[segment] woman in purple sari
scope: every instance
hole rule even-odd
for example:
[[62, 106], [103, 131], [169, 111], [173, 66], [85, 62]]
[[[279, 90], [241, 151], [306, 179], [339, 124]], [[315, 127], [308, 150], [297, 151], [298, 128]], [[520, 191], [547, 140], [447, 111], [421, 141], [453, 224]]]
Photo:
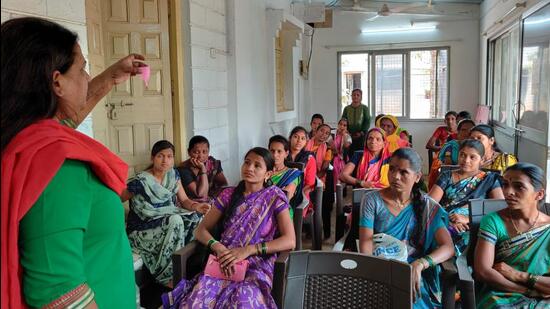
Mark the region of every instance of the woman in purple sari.
[[[201, 222], [196, 232], [196, 239], [206, 245], [217, 256], [221, 272], [229, 278], [234, 272], [234, 266], [238, 262], [246, 259], [249, 263], [244, 280], [239, 282], [217, 278], [201, 273], [191, 280], [181, 280], [173, 291], [163, 296], [164, 308], [277, 308], [271, 295], [272, 282], [276, 253], [295, 248], [295, 239], [293, 225], [290, 219], [288, 201], [282, 190], [268, 183], [275, 162], [268, 149], [257, 147], [250, 150], [246, 155], [241, 170], [242, 181], [237, 186], [223, 190], [214, 202], [214, 206]], [[217, 225], [222, 228], [219, 241], [215, 239], [211, 233]]]

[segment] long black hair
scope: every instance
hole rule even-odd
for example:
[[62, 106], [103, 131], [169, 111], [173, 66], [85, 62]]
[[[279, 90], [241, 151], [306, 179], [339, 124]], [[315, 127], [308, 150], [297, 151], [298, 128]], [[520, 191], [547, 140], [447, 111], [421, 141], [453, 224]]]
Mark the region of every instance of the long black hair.
[[471, 132], [477, 131], [489, 138], [494, 138], [494, 142], [492, 146], [493, 150], [498, 152], [502, 152], [498, 146], [496, 141], [494, 129], [490, 126], [485, 124], [479, 124], [472, 128], [470, 131]]
[[[426, 223], [424, 219], [425, 203], [426, 198], [424, 193], [421, 189], [423, 186], [422, 177], [420, 181], [414, 184], [412, 188], [411, 197], [414, 215], [417, 222], [415, 225], [411, 239], [410, 244], [417, 249], [421, 246], [420, 241], [422, 237], [425, 233]], [[422, 165], [422, 160], [418, 153], [411, 148], [401, 148], [392, 153], [391, 159], [395, 158], [409, 161], [410, 169], [417, 173], [421, 173]]]
[[5, 21], [1, 26], [1, 125], [1, 150], [3, 151], [8, 144], [19, 132], [36, 121], [53, 117], [58, 109], [58, 101], [52, 87], [54, 70], [63, 74], [67, 72], [75, 60], [75, 56], [73, 51], [78, 38], [76, 34], [53, 22], [33, 17], [26, 17]]
[[[245, 183], [244, 180], [241, 180], [236, 187], [233, 192], [231, 196], [229, 204], [226, 208], [222, 215], [222, 217], [219, 221], [217, 229], [220, 234], [220, 236], [225, 224], [228, 219], [231, 218], [235, 210], [242, 202], [244, 198]], [[262, 157], [266, 166], [267, 171], [272, 171], [275, 163], [273, 158], [269, 150], [265, 148], [261, 147], [256, 147], [251, 149], [246, 153], [245, 158], [250, 154], [253, 153]], [[272, 186], [270, 181], [269, 181], [264, 182], [264, 187]]]

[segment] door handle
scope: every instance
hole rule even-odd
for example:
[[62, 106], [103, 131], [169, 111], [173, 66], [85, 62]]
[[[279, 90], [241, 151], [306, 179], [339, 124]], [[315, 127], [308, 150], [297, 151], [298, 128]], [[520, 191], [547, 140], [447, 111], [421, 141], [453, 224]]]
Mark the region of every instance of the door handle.
[[126, 106], [131, 106], [135, 105], [131, 102], [124, 102], [121, 100], [120, 102], [112, 103], [114, 102], [108, 103], [106, 103], [105, 106], [107, 108], [108, 118], [112, 120], [117, 120], [118, 118], [118, 113], [116, 110], [117, 106], [118, 108], [122, 108]]

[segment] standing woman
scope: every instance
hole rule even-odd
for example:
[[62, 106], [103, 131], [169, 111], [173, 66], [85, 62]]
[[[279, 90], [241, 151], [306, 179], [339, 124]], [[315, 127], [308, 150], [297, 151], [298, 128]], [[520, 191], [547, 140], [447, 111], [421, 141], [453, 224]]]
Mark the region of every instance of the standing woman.
[[412, 148], [402, 148], [393, 153], [390, 161], [389, 174], [390, 187], [369, 193], [364, 198], [361, 206], [360, 229], [360, 252], [372, 255], [376, 248], [374, 241], [374, 235], [383, 233], [393, 237], [405, 243], [407, 248], [407, 262], [411, 264], [414, 298], [414, 308], [428, 308], [441, 307], [441, 289], [439, 279], [439, 264], [449, 259], [454, 253], [452, 241], [446, 227], [447, 216], [444, 210], [434, 201], [420, 191], [421, 171], [422, 163], [419, 155]]
[[475, 278], [485, 284], [480, 293], [476, 292], [478, 307], [483, 308], [550, 308], [550, 217], [538, 209], [539, 203], [543, 202], [545, 195], [545, 180], [544, 171], [539, 167], [529, 163], [521, 162], [506, 169], [503, 178], [503, 190], [507, 205], [505, 209], [487, 215], [482, 218], [479, 229], [479, 238], [475, 249], [474, 268]]
[[483, 157], [482, 167], [493, 170], [497, 170], [503, 173], [506, 168], [515, 164], [519, 161], [517, 159], [513, 154], [502, 153], [500, 149], [498, 148], [493, 128], [488, 125], [482, 124], [478, 125], [471, 129], [470, 134], [470, 138], [480, 141], [483, 145], [485, 149], [485, 154]]
[[462, 253], [469, 241], [469, 219], [468, 200], [482, 198], [500, 199], [504, 199], [499, 179], [499, 174], [480, 170], [482, 158], [484, 154], [484, 150], [483, 145], [478, 141], [469, 139], [461, 142], [459, 150], [459, 169], [455, 171], [447, 171], [440, 174], [435, 185], [430, 190], [429, 195], [443, 207], [449, 214], [450, 224], [449, 228], [455, 244], [455, 248], [458, 254]]
[[29, 17], [9, 20], [1, 24], [1, 111], [1, 145], [2, 155], [1, 188], [1, 308], [45, 307], [60, 308], [78, 304], [92, 308], [136, 308], [135, 280], [130, 246], [124, 228], [124, 210], [119, 196], [125, 187], [128, 168], [126, 164], [98, 142], [74, 130], [101, 99], [116, 85], [124, 82], [137, 73], [143, 57], [139, 55], [130, 55], [117, 62], [91, 80], [85, 69], [86, 65], [76, 34], [55, 23], [38, 18]]
[[165, 139], [155, 143], [152, 148], [151, 155], [152, 166], [139, 173], [129, 181], [127, 190], [122, 194], [122, 201], [130, 200], [130, 210], [127, 221], [127, 232], [131, 245], [139, 254], [142, 258], [146, 267], [159, 283], [172, 288], [172, 280], [173, 267], [171, 259], [173, 252], [183, 247], [193, 239], [193, 232], [202, 216], [196, 213], [205, 214], [210, 208], [209, 204], [196, 202], [188, 198], [182, 186], [179, 174], [174, 167], [174, 157], [175, 147]]

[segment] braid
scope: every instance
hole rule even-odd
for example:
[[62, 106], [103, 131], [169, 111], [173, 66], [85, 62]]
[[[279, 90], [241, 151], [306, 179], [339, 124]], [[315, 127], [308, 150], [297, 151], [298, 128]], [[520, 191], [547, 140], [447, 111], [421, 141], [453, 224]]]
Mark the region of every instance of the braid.
[[245, 183], [244, 181], [240, 181], [234, 190], [231, 196], [229, 204], [225, 210], [222, 214], [222, 218], [218, 222], [218, 229], [220, 236], [224, 228], [226, 222], [232, 215], [239, 204], [240, 204], [244, 197]]
[[421, 249], [420, 246], [420, 241], [425, 232], [424, 212], [425, 198], [423, 193], [421, 190], [423, 183], [422, 178], [419, 182], [414, 184], [412, 190], [411, 194], [413, 210], [415, 218], [417, 223], [413, 231], [410, 244], [417, 249]]

